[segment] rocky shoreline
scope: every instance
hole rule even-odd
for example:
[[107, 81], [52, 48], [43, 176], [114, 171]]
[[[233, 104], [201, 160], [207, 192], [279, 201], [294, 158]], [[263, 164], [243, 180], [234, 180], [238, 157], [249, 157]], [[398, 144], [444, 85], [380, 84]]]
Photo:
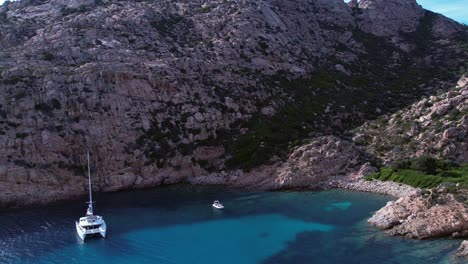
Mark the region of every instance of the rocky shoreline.
[[[294, 185], [307, 190], [320, 190], [339, 189], [388, 195], [398, 199], [394, 201], [390, 201], [367, 221], [372, 225], [384, 230], [387, 235], [394, 236], [401, 236], [414, 239], [424, 239], [450, 236], [454, 238], [460, 238], [468, 235], [468, 211], [465, 205], [457, 200], [450, 194], [441, 193], [435, 198], [424, 197], [424, 191], [407, 185], [393, 182], [385, 182], [377, 180], [366, 180], [362, 177], [374, 170], [365, 163], [357, 172], [342, 176], [334, 176], [317, 183], [308, 183], [302, 180], [300, 185]], [[284, 188], [273, 175], [275, 171], [272, 167], [267, 166], [252, 173], [239, 170], [228, 172], [224, 172], [189, 178], [183, 181], [193, 185], [221, 185], [231, 188], [237, 188], [267, 191], [278, 191], [287, 190], [293, 188]], [[4, 204], [13, 203], [17, 206], [21, 203], [25, 205], [40, 204], [76, 198], [84, 194], [79, 188], [70, 193], [68, 188], [55, 189], [51, 186], [40, 186], [44, 190], [40, 192], [32, 192], [27, 189], [22, 190], [20, 194], [12, 195], [16, 187], [1, 185], [1, 191], [7, 196], [28, 198], [1, 202]], [[457, 257], [466, 258], [468, 254], [468, 242], [464, 241], [456, 253]], [[140, 186], [132, 189], [157, 187], [153, 186]], [[258, 176], [256, 182], [252, 181], [254, 175]], [[259, 171], [264, 173], [259, 175]]]
[[419, 195], [422, 191], [418, 188], [415, 188], [407, 185], [388, 181], [387, 182], [376, 180], [372, 180], [370, 181], [362, 179], [355, 180], [349, 181], [340, 179], [340, 180], [330, 182], [330, 188], [332, 188], [372, 193], [381, 194], [392, 196], [398, 198], [404, 197], [415, 196]]
[[[404, 184], [392, 182], [387, 182], [376, 180], [372, 180], [370, 181], [362, 179], [352, 180], [341, 177], [333, 177], [333, 178], [321, 184], [319, 188], [312, 188], [312, 190], [321, 190], [338, 189], [379, 194], [388, 195], [397, 198], [412, 196], [416, 196], [420, 194], [422, 190]], [[198, 177], [189, 179], [187, 182], [194, 185], [222, 185], [234, 187], [239, 187], [239, 185], [230, 184], [223, 174], [210, 174], [212, 175]]]
[[[209, 174], [204, 176], [192, 177], [176, 182], [156, 182], [147, 184], [128, 186], [128, 188], [118, 188], [116, 189], [108, 188], [101, 190], [95, 189], [95, 191], [107, 192], [154, 188], [167, 184], [188, 183], [192, 185], [222, 185], [227, 187], [251, 190], [274, 191], [288, 190], [294, 188], [283, 188], [277, 184], [271, 174], [267, 174], [272, 168], [260, 170], [263, 174], [250, 173], [245, 173], [241, 170]], [[0, 188], [1, 196], [0, 207], [18, 207], [39, 204], [46, 204], [76, 198], [86, 194], [86, 189], [81, 187], [63, 186], [60, 189], [55, 186], [41, 185], [35, 185], [34, 188], [22, 184], [8, 183], [1, 183]], [[298, 185], [298, 189], [320, 190], [339, 189], [389, 195], [397, 198], [416, 195], [420, 193], [420, 189], [402, 184], [391, 182], [384, 182], [376, 180], [369, 181], [351, 176], [336, 176], [319, 183]], [[251, 179], [258, 175], [257, 182]]]

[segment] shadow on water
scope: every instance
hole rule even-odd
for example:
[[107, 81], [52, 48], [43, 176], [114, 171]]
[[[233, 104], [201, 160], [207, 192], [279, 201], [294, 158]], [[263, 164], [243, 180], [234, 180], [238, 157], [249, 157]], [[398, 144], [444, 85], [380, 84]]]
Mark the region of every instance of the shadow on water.
[[399, 238], [382, 238], [378, 235], [369, 237], [357, 237], [359, 238], [347, 237], [346, 234], [339, 238], [334, 237], [336, 241], [331, 241], [328, 232], [326, 235], [306, 232], [301, 234], [283, 250], [263, 261], [264, 264], [287, 263], [305, 263], [313, 258], [315, 264], [326, 263], [345, 263], [349, 264], [372, 263], [392, 264], [409, 263], [413, 264], [442, 263], [452, 263], [449, 257], [459, 243], [455, 241], [427, 241], [412, 241]]
[[308, 263], [311, 259], [316, 264], [335, 263], [358, 264], [367, 263], [398, 264], [409, 263], [414, 264], [441, 263], [439, 264], [459, 263], [455, 258], [451, 257], [461, 241], [447, 239], [427, 240], [414, 240], [397, 237], [387, 237], [381, 232], [375, 232], [375, 230], [367, 226], [365, 220], [352, 228], [330, 233], [318, 233], [304, 232], [298, 235], [295, 240], [290, 242], [284, 249], [263, 261], [262, 264], [267, 264]]

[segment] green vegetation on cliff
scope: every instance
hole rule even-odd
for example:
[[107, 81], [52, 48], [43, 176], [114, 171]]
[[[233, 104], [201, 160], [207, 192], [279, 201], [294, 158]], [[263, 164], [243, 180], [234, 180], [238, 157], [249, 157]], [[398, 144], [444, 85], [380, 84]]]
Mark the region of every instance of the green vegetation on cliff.
[[384, 181], [392, 181], [407, 184], [415, 187], [426, 188], [432, 188], [436, 187], [442, 183], [460, 183], [461, 186], [468, 187], [468, 164], [459, 164], [449, 161], [436, 159], [431, 157], [424, 156], [422, 157], [399, 161], [388, 167], [384, 167], [378, 172], [367, 177], [368, 180], [376, 179]]
[[223, 143], [231, 157], [226, 165], [233, 168], [240, 167], [244, 169], [249, 169], [266, 163], [276, 156], [283, 159], [290, 150], [312, 135], [321, 134], [339, 134], [346, 130], [362, 124], [363, 119], [371, 119], [376, 118], [376, 111], [383, 113], [393, 112], [419, 99], [425, 92], [425, 82], [434, 78], [449, 80], [455, 78], [454, 69], [461, 65], [454, 67], [442, 63], [435, 65], [423, 65], [413, 63], [439, 47], [431, 33], [436, 14], [428, 12], [421, 18], [420, 25], [413, 34], [404, 34], [405, 39], [416, 46], [414, 53], [405, 53], [394, 60], [398, 68], [388, 66], [389, 58], [400, 50], [384, 38], [356, 29], [352, 31], [354, 38], [364, 46], [366, 52], [360, 55], [359, 62], [344, 66], [353, 72], [350, 76], [334, 70], [333, 64], [329, 64], [329, 70], [322, 70], [305, 77], [290, 79], [280, 73], [274, 76], [270, 76], [270, 84], [265, 82], [266, 86], [279, 86], [286, 94], [290, 94], [293, 100], [280, 107], [274, 116], [257, 115], [252, 117], [248, 122], [243, 122], [241, 126], [248, 129], [247, 133], [232, 137]]

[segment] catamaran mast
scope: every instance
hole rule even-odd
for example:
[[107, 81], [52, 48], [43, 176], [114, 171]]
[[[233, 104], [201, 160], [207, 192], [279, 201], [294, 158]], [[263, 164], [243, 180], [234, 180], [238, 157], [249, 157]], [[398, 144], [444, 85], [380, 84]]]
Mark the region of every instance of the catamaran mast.
[[93, 201], [92, 200], [92, 190], [91, 183], [90, 166], [90, 162], [89, 149], [87, 152], [88, 170], [88, 177], [89, 195], [89, 206], [88, 213], [93, 214], [93, 209], [92, 205]]

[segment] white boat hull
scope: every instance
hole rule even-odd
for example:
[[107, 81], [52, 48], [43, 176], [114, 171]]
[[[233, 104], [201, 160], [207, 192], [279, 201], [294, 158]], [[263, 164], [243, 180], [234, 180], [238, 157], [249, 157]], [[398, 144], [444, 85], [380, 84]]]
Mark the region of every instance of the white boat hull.
[[212, 206], [217, 209], [222, 209], [225, 207], [223, 205], [219, 205], [213, 204]]
[[86, 229], [80, 226], [79, 222], [77, 220], [75, 223], [77, 233], [80, 238], [80, 239], [84, 241], [88, 236], [99, 235], [103, 238], [107, 237], [106, 236], [106, 225], [104, 222], [99, 228], [91, 229]]

